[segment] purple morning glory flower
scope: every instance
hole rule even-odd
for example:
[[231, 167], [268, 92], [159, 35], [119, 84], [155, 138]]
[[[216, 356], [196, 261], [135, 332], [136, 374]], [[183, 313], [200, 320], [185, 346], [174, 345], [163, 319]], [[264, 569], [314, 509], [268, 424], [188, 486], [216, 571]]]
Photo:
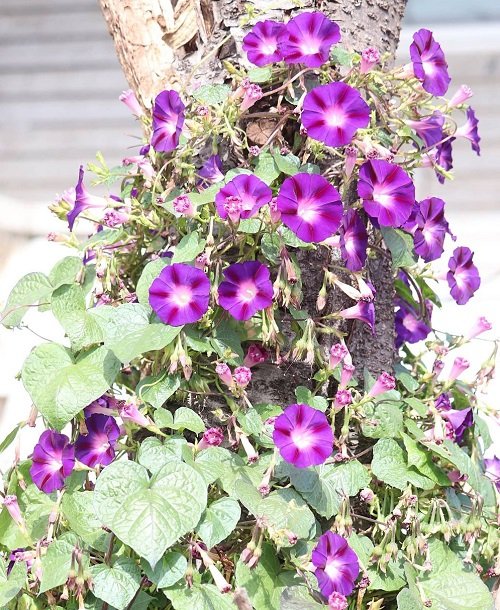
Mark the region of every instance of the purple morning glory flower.
[[459, 443], [461, 443], [466, 429], [473, 425], [474, 422], [472, 408], [468, 407], [464, 409], [456, 410], [451, 407], [450, 396], [448, 393], [442, 393], [435, 400], [435, 406], [439, 411], [442, 417], [447, 423], [446, 428], [447, 436]]
[[[446, 140], [441, 144], [437, 148], [437, 153], [435, 161], [438, 165], [446, 171], [451, 170], [453, 166], [452, 149], [452, 143], [456, 138], [453, 137]], [[436, 171], [436, 174], [439, 182], [442, 184], [445, 182], [445, 177], [440, 173]]]
[[151, 140], [151, 144], [156, 152], [168, 152], [174, 150], [178, 145], [180, 136], [185, 118], [184, 114], [185, 106], [177, 92], [173, 90], [165, 90], [156, 97], [153, 108], [152, 117], [152, 126], [153, 132]]
[[301, 63], [311, 68], [319, 67], [328, 61], [330, 52], [331, 46], [339, 42], [341, 37], [339, 26], [320, 12], [303, 12], [289, 21], [278, 36], [278, 49], [287, 64], [294, 64]]
[[360, 300], [353, 306], [338, 312], [339, 316], [345, 319], [352, 319], [361, 321], [369, 326], [373, 334], [375, 331], [375, 308], [373, 302], [369, 301]]
[[328, 531], [320, 537], [317, 544], [312, 551], [312, 562], [316, 568], [314, 573], [318, 581], [321, 593], [328, 598], [332, 593], [337, 592], [349, 597], [354, 588], [354, 583], [359, 574], [359, 562], [356, 554], [348, 544], [347, 540], [339, 535]]
[[181, 263], [175, 263], [162, 269], [159, 275], [152, 283], [149, 290], [149, 303], [162, 322], [172, 326], [179, 326], [195, 322], [201, 319], [208, 309], [210, 292], [210, 281], [203, 271], [193, 266]]
[[97, 196], [91, 195], [83, 184], [84, 176], [84, 169], [82, 164], [79, 170], [79, 178], [75, 190], [75, 197], [73, 207], [71, 211], [67, 215], [68, 224], [70, 231], [72, 231], [75, 220], [84, 210], [91, 208], [104, 210], [108, 204], [105, 198]]
[[352, 271], [360, 271], [365, 265], [367, 255], [368, 235], [365, 225], [357, 211], [353, 209], [348, 209], [344, 215], [340, 229], [340, 244], [342, 257], [346, 263], [346, 267]]
[[241, 263], [236, 263], [231, 265], [223, 271], [224, 279], [221, 283], [218, 290], [220, 306], [231, 314], [236, 320], [249, 320], [256, 312], [264, 309], [272, 304], [273, 292], [269, 269], [258, 261], [248, 261]]
[[448, 106], [453, 108], [461, 105], [473, 96], [473, 92], [471, 88], [466, 85], [461, 85], [459, 88], [449, 101]]
[[285, 28], [284, 24], [269, 20], [265, 20], [255, 24], [251, 31], [243, 39], [243, 49], [247, 54], [248, 60], [252, 63], [261, 67], [272, 63], [281, 61], [283, 58], [281, 53], [278, 49], [278, 37]]
[[478, 124], [479, 122], [475, 115], [474, 111], [470, 106], [467, 110], [467, 120], [465, 124], [456, 130], [455, 135], [457, 137], [463, 137], [467, 139], [471, 142], [472, 149], [478, 155], [480, 155], [480, 137], [478, 131]]
[[140, 117], [144, 115], [144, 112], [140, 104], [137, 99], [135, 94], [133, 90], [129, 89], [122, 92], [119, 97], [119, 100], [125, 104], [129, 109], [136, 117]]
[[318, 465], [323, 463], [331, 456], [333, 449], [333, 432], [326, 416], [320, 411], [304, 404], [292, 404], [286, 408], [282, 414], [274, 422], [273, 440], [284, 460], [299, 468]]
[[101, 414], [92, 414], [86, 421], [86, 426], [89, 434], [79, 436], [75, 443], [75, 458], [92, 469], [99, 465], [104, 466], [109, 465], [113, 460], [115, 456], [115, 446], [120, 434], [120, 430], [114, 418]]
[[362, 165], [359, 172], [359, 178], [357, 189], [359, 197], [363, 199], [363, 207], [370, 216], [376, 218], [379, 224], [383, 226], [396, 227], [403, 225], [410, 215], [415, 201], [415, 187], [409, 175], [398, 166], [383, 160], [369, 160]]
[[369, 124], [370, 116], [370, 110], [368, 105], [363, 99], [358, 91], [342, 82], [336, 82], [316, 87], [305, 95], [301, 117], [302, 124], [306, 128], [308, 136], [333, 147], [345, 146], [351, 142], [357, 130], [365, 127]]
[[[419, 318], [419, 314], [405, 301], [398, 299], [396, 303], [399, 307], [395, 315], [396, 341], [396, 347], [398, 348], [407, 343], [413, 344], [425, 339], [431, 331], [431, 329], [424, 319]], [[426, 301], [427, 314], [429, 319], [432, 311], [432, 302]]]
[[218, 214], [221, 218], [226, 219], [228, 216], [233, 222], [237, 222], [240, 218], [244, 219], [249, 218], [257, 214], [260, 208], [271, 201], [272, 195], [272, 190], [259, 178], [251, 174], [240, 174], [236, 176], [220, 189], [215, 198], [215, 202]]
[[444, 115], [439, 110], [435, 110], [432, 115], [422, 118], [418, 121], [408, 120], [407, 123], [425, 143], [425, 147], [430, 148], [434, 146], [443, 139], [443, 135]]
[[459, 247], [454, 250], [453, 254], [448, 263], [449, 270], [447, 274], [447, 279], [451, 295], [458, 305], [462, 305], [468, 302], [480, 286], [481, 281], [477, 267], [473, 263], [473, 253], [468, 247]]
[[302, 240], [306, 242], [321, 242], [336, 232], [340, 225], [342, 217], [342, 204], [339, 193], [325, 178], [316, 174], [299, 173], [284, 180], [277, 197], [277, 206], [280, 213], [282, 222]]
[[222, 162], [219, 155], [215, 154], [210, 156], [205, 162], [203, 166], [197, 171], [198, 175], [201, 179], [198, 183], [198, 188], [204, 188], [211, 184], [218, 183], [224, 179], [224, 175], [222, 172]]
[[41, 435], [37, 444], [35, 445], [32, 457], [32, 465], [30, 469], [30, 474], [33, 481], [38, 488], [45, 493], [49, 493], [63, 488], [65, 479], [70, 476], [73, 470], [75, 462], [75, 447], [71, 445], [67, 436], [51, 430], [46, 430]]
[[494, 458], [484, 459], [485, 474], [495, 485], [498, 491], [500, 492], [500, 458], [496, 456], [492, 457]]
[[441, 198], [432, 197], [423, 200], [416, 205], [413, 233], [415, 251], [426, 263], [437, 259], [442, 255], [444, 248], [443, 246], [446, 234], [449, 233], [449, 226], [444, 215], [445, 202]]
[[434, 95], [441, 96], [447, 92], [451, 79], [448, 73], [448, 66], [443, 52], [439, 44], [434, 40], [432, 32], [426, 29], [421, 29], [413, 34], [413, 42], [410, 47], [410, 56], [412, 61], [414, 74], [422, 83], [423, 88], [428, 92]]

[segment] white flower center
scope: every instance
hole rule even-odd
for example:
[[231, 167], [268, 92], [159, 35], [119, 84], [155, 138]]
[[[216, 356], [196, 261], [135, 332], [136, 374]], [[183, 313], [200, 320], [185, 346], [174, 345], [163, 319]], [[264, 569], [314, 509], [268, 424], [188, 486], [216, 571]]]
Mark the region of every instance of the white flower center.
[[180, 286], [176, 288], [174, 295], [172, 295], [171, 300], [175, 305], [182, 308], [186, 306], [190, 303], [192, 296], [191, 289], [187, 286]]

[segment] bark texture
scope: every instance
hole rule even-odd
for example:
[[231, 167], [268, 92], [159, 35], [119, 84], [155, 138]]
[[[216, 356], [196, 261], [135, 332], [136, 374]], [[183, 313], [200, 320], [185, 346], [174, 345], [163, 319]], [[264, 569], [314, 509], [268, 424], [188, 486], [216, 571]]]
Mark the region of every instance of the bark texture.
[[[222, 60], [233, 60], [238, 55], [242, 58], [241, 43], [246, 30], [239, 24], [249, 0], [99, 0], [120, 61], [128, 82], [143, 105], [148, 108], [156, 94], [166, 88], [182, 89], [195, 68], [197, 73], [189, 84], [221, 82], [224, 78]], [[304, 0], [300, 9], [322, 10], [341, 25], [342, 45], [359, 50], [374, 45], [381, 51], [394, 55], [399, 39], [400, 26], [407, 0]], [[348, 342], [356, 366], [361, 372], [365, 366], [374, 376], [384, 370], [391, 370], [394, 358], [393, 282], [390, 256], [378, 255], [368, 263], [370, 278], [376, 289], [376, 335], [372, 335], [365, 325], [358, 322], [342, 328], [349, 333]], [[294, 400], [293, 391], [297, 385], [306, 385], [311, 376], [311, 368], [303, 363], [288, 363], [281, 366], [261, 366], [253, 398], [257, 401], [286, 404]], [[329, 262], [327, 249], [319, 248], [314, 252], [299, 252], [304, 294], [304, 307], [314, 316], [318, 291], [320, 287], [324, 268]], [[267, 12], [265, 17], [283, 20], [299, 11], [295, 2], [288, 0], [251, 0], [256, 9]], [[327, 310], [337, 311], [354, 304], [340, 290], [332, 290], [328, 297]], [[332, 335], [325, 335], [323, 345], [326, 350], [332, 341]]]

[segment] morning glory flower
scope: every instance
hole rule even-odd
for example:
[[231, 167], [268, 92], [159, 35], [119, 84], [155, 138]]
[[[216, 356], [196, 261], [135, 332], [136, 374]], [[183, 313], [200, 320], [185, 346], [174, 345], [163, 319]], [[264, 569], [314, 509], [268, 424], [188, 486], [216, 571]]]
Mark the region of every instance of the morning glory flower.
[[[456, 138], [453, 137], [446, 140], [441, 144], [437, 148], [437, 154], [435, 158], [435, 162], [443, 169], [447, 171], [451, 170], [453, 166], [452, 147], [452, 143]], [[445, 182], [445, 177], [440, 173], [437, 170], [436, 173], [438, 180], [441, 184]]]
[[101, 414], [92, 414], [85, 422], [89, 434], [79, 436], [75, 443], [75, 458], [92, 469], [99, 465], [104, 466], [109, 465], [113, 460], [115, 456], [115, 448], [120, 432], [119, 428], [114, 418]]
[[46, 430], [41, 435], [37, 444], [35, 445], [32, 457], [32, 465], [30, 468], [30, 475], [37, 488], [46, 493], [50, 493], [63, 488], [65, 480], [72, 473], [75, 462], [75, 451], [74, 446], [70, 444], [69, 439], [66, 435], [58, 433], [52, 430]]
[[323, 177], [316, 174], [298, 173], [284, 181], [279, 191], [277, 199], [277, 206], [280, 213], [282, 222], [302, 240], [306, 242], [321, 242], [335, 233], [339, 228], [342, 217], [342, 205], [338, 191]]
[[449, 270], [447, 274], [447, 279], [451, 295], [458, 305], [462, 305], [468, 302], [480, 286], [481, 281], [477, 267], [473, 263], [473, 253], [468, 247], [459, 247], [454, 250], [453, 254], [448, 263]]
[[269, 186], [257, 177], [251, 174], [239, 174], [220, 189], [215, 198], [215, 202], [218, 214], [221, 218], [226, 219], [228, 216], [233, 222], [237, 222], [240, 218], [245, 219], [256, 215], [261, 207], [271, 201], [272, 195], [272, 191]]
[[445, 202], [441, 199], [434, 197], [423, 200], [415, 206], [415, 212], [412, 219], [414, 226], [412, 231], [414, 239], [414, 245], [415, 251], [426, 263], [437, 259], [443, 254], [445, 237], [449, 230], [449, 226], [444, 215]]
[[224, 174], [222, 172], [222, 162], [219, 155], [215, 154], [210, 156], [205, 162], [202, 167], [198, 170], [197, 174], [201, 180], [196, 184], [200, 188], [206, 188], [210, 184], [221, 182], [224, 178]]
[[322, 464], [331, 456], [333, 449], [333, 434], [332, 429], [324, 413], [305, 404], [292, 404], [286, 408], [282, 414], [274, 421], [273, 440], [284, 460], [299, 468]]
[[391, 375], [385, 371], [381, 373], [368, 393], [367, 396], [374, 398], [384, 393], [394, 389], [396, 387], [395, 378]]
[[478, 155], [480, 155], [480, 137], [478, 131], [478, 124], [479, 122], [475, 115], [474, 111], [470, 106], [467, 110], [467, 120], [465, 124], [457, 129], [455, 133], [455, 137], [463, 137], [467, 139], [471, 142], [471, 146], [474, 152]]
[[272, 304], [273, 292], [269, 269], [258, 261], [249, 261], [241, 263], [236, 263], [231, 265], [223, 271], [224, 279], [219, 286], [218, 290], [220, 306], [227, 311], [236, 319], [241, 321], [250, 319], [255, 313], [268, 307]]
[[119, 97], [119, 100], [125, 104], [129, 109], [136, 117], [140, 117], [144, 115], [144, 112], [134, 93], [133, 89], [129, 89], [122, 92]]
[[492, 325], [483, 315], [477, 319], [473, 325], [465, 335], [464, 338], [467, 340], [473, 339], [479, 335], [492, 329]]
[[[416, 343], [426, 338], [432, 330], [424, 319], [420, 318], [419, 315], [407, 302], [400, 299], [396, 303], [399, 307], [395, 315], [396, 341], [396, 347], [400, 347], [406, 343]], [[432, 302], [426, 301], [427, 312], [429, 317], [432, 311]]]
[[79, 178], [74, 190], [74, 196], [73, 207], [67, 215], [68, 225], [71, 232], [72, 230], [76, 219], [85, 209], [97, 209], [104, 210], [108, 205], [108, 201], [103, 197], [91, 195], [83, 184], [84, 176], [84, 169], [82, 164], [79, 169]]
[[152, 115], [152, 126], [153, 132], [151, 140], [151, 144], [156, 152], [168, 152], [173, 150], [178, 146], [181, 133], [185, 118], [184, 112], [185, 106], [177, 92], [173, 90], [165, 90], [158, 95], [155, 99]]
[[149, 303], [162, 322], [174, 326], [179, 326], [195, 322], [201, 319], [208, 309], [210, 292], [210, 281], [203, 271], [190, 265], [179, 263], [175, 263], [164, 268], [152, 283], [149, 290]]
[[243, 39], [243, 49], [247, 54], [248, 60], [252, 63], [260, 67], [273, 63], [278, 62], [282, 60], [282, 55], [278, 48], [278, 37], [285, 28], [284, 24], [269, 20], [265, 20], [256, 23], [252, 29]]
[[369, 326], [373, 334], [375, 331], [375, 308], [373, 302], [371, 302], [360, 300], [353, 306], [338, 312], [339, 316], [345, 319], [352, 319], [361, 321]]
[[302, 124], [306, 128], [308, 136], [329, 146], [336, 147], [349, 145], [358, 129], [367, 127], [370, 119], [370, 109], [357, 90], [342, 82], [335, 82], [315, 87], [305, 95], [301, 117]]
[[251, 368], [264, 362], [269, 358], [269, 352], [261, 345], [253, 343], [248, 348], [243, 362], [244, 366]]
[[437, 96], [443, 96], [447, 91], [451, 79], [448, 73], [448, 66], [443, 52], [439, 44], [434, 40], [432, 32], [426, 29], [421, 29], [413, 34], [413, 42], [410, 47], [410, 56], [412, 61], [414, 74], [416, 78], [420, 80], [425, 91]]
[[320, 12], [303, 12], [290, 20], [285, 26], [278, 37], [278, 49], [287, 64], [295, 64], [300, 63], [312, 68], [318, 67], [328, 61], [331, 47], [340, 41], [340, 27]]
[[380, 53], [376, 47], [366, 47], [361, 53], [360, 72], [363, 74], [369, 72], [380, 60]]
[[328, 531], [320, 537], [317, 544], [312, 551], [312, 562], [315, 567], [315, 573], [321, 592], [325, 597], [329, 597], [332, 593], [336, 592], [346, 596], [350, 595], [354, 588], [354, 583], [359, 574], [359, 562], [356, 554], [349, 545], [346, 539], [330, 531]]
[[343, 216], [342, 223], [339, 231], [340, 235], [340, 242], [341, 254], [347, 268], [352, 271], [360, 271], [365, 265], [367, 256], [368, 234], [365, 225], [357, 211], [349, 208]]
[[500, 458], [496, 456], [492, 458], [484, 459], [485, 474], [495, 485], [498, 491], [500, 492]]
[[439, 110], [435, 110], [432, 114], [419, 120], [408, 120], [407, 123], [425, 143], [425, 147], [430, 148], [434, 146], [443, 139], [443, 127], [445, 119], [443, 114]]
[[453, 108], [461, 105], [473, 96], [473, 92], [471, 88], [466, 85], [461, 85], [459, 88], [449, 101], [448, 104], [449, 107]]
[[409, 175], [399, 166], [383, 160], [370, 160], [361, 165], [357, 189], [359, 197], [363, 199], [363, 207], [370, 216], [376, 218], [379, 224], [383, 226], [396, 227], [403, 225], [410, 215], [415, 201], [415, 187]]

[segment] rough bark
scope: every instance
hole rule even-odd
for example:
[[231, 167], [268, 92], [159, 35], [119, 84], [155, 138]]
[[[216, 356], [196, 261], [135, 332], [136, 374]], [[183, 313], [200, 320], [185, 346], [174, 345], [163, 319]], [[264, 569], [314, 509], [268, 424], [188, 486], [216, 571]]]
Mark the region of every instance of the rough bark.
[[[126, 78], [143, 105], [150, 106], [152, 98], [165, 87], [181, 89], [195, 67], [197, 76], [191, 81], [191, 87], [200, 82], [220, 82], [224, 77], [221, 60], [236, 58], [245, 32], [239, 23], [249, 0], [99, 0]], [[330, 1], [304, 0], [300, 10], [315, 8], [323, 11], [341, 25], [344, 46], [359, 50], [371, 45], [393, 56], [398, 43], [401, 21], [407, 0], [334, 0]], [[372, 335], [365, 325], [357, 322], [345, 328], [349, 333], [348, 343], [356, 366], [360, 371], [365, 367], [374, 374], [391, 369], [394, 357], [393, 279], [390, 258], [382, 255], [370, 258], [368, 266], [370, 278], [376, 289], [376, 335]], [[258, 402], [266, 401], [285, 404], [293, 399], [293, 390], [298, 385], [306, 385], [311, 376], [311, 368], [302, 363], [290, 363], [280, 366], [263, 366], [255, 392]], [[304, 305], [311, 315], [315, 315], [315, 301], [321, 282], [323, 269], [328, 263], [326, 248], [319, 248], [316, 252], [299, 253], [304, 281]], [[266, 11], [266, 18], [282, 20], [288, 15], [298, 12], [296, 3], [291, 1], [251, 0], [257, 9]], [[327, 308], [331, 311], [337, 311], [353, 304], [339, 290], [330, 292]], [[326, 336], [323, 344], [326, 349], [333, 336]]]

